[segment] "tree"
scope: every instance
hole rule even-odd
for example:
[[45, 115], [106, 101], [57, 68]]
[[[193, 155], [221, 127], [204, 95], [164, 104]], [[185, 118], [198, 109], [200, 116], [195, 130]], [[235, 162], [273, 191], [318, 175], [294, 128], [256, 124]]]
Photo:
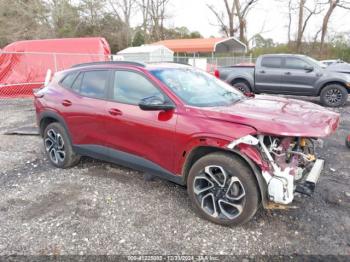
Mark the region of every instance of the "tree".
[[310, 1], [304, 0], [299, 0], [298, 5], [298, 20], [297, 31], [296, 44], [296, 48], [298, 52], [301, 52], [301, 47], [305, 31], [312, 16], [319, 14], [322, 12], [321, 4], [320, 4], [319, 0]]
[[[235, 2], [229, 3], [229, 0], [223, 0], [225, 7], [225, 12], [221, 11], [218, 11], [214, 5], [207, 5], [207, 6], [214, 15], [216, 18], [219, 24], [217, 25], [220, 27], [220, 31], [224, 33], [227, 37], [234, 36], [234, 35], [237, 30], [234, 23], [235, 17]], [[228, 19], [227, 20], [227, 21], [224, 20]], [[225, 14], [226, 11], [226, 16]]]
[[138, 0], [137, 5], [138, 3], [138, 7], [139, 7], [142, 14], [142, 23], [141, 27], [143, 31], [143, 34], [145, 43], [149, 42], [148, 41], [148, 36], [149, 16], [149, 10], [150, 0]]
[[321, 37], [320, 54], [322, 54], [324, 47], [325, 38], [327, 33], [328, 27], [329, 22], [332, 15], [337, 6], [338, 7], [350, 10], [350, 3], [349, 1], [337, 0], [328, 0], [328, 8], [325, 15], [323, 19], [321, 31]]
[[164, 24], [165, 20], [169, 18], [167, 14], [167, 8], [170, 1], [171, 0], [149, 0], [148, 5], [148, 16], [150, 20], [150, 34], [151, 38], [153, 41], [157, 41], [165, 39], [164, 30]]
[[128, 45], [131, 41], [131, 36], [130, 18], [133, 13], [135, 13], [135, 8], [137, 4], [137, 0], [109, 0], [109, 3], [115, 15], [119, 21], [125, 24], [125, 27], [123, 31], [125, 32]]
[[246, 33], [247, 33], [247, 16], [252, 7], [259, 1], [257, 0], [243, 0], [245, 1], [240, 0], [236, 0], [234, 1], [239, 24], [239, 37], [240, 41], [246, 44], [248, 44]]
[[16, 0], [10, 1], [4, 0], [0, 0], [0, 47], [4, 46], [14, 41], [20, 40], [41, 39], [39, 38], [51, 37], [52, 35], [48, 18], [48, 6], [42, 0]]
[[275, 45], [273, 39], [269, 38], [267, 39], [263, 38], [260, 34], [258, 34], [253, 37], [254, 44], [255, 42], [255, 47], [253, 48], [273, 48]]
[[48, 0], [48, 6], [50, 10], [50, 14], [53, 32], [55, 37], [59, 38], [64, 37], [74, 37], [77, 33], [78, 29], [81, 24], [80, 16], [78, 7], [74, 6], [71, 0]]
[[143, 31], [140, 30], [135, 33], [132, 43], [132, 46], [140, 46], [144, 44], [145, 44], [145, 37]]
[[206, 5], [215, 16], [221, 31], [228, 37], [231, 37], [235, 35], [238, 30], [239, 32], [239, 40], [247, 44], [247, 16], [252, 8], [259, 0], [234, 0], [231, 2], [228, 0], [222, 0], [225, 6], [224, 11], [220, 10], [217, 10], [217, 6], [211, 5]]
[[185, 39], [198, 38], [202, 38], [201, 34], [200, 33], [196, 31], [192, 32], [186, 27], [177, 27], [173, 28], [165, 28], [164, 33], [165, 39]]

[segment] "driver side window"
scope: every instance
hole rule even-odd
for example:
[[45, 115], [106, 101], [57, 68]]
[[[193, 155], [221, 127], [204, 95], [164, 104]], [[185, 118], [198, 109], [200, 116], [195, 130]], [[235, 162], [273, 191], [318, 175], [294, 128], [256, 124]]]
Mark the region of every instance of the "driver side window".
[[307, 67], [310, 67], [310, 65], [306, 62], [298, 58], [286, 58], [285, 67], [289, 69], [303, 70]]
[[122, 103], [129, 104], [138, 105], [142, 99], [153, 96], [156, 96], [164, 100], [164, 97], [157, 87], [156, 87], [146, 78], [138, 73], [129, 71], [115, 71], [115, 75], [113, 89], [113, 100]]

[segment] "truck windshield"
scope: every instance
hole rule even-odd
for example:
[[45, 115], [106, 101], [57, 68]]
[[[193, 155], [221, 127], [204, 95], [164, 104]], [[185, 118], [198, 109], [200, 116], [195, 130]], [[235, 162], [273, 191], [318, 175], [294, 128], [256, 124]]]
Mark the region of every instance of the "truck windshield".
[[185, 104], [200, 107], [225, 106], [230, 105], [244, 98], [242, 93], [236, 90], [224, 82], [209, 74], [197, 69], [191, 68], [168, 68], [166, 69], [161, 69], [151, 70], [150, 72], [173, 91]]

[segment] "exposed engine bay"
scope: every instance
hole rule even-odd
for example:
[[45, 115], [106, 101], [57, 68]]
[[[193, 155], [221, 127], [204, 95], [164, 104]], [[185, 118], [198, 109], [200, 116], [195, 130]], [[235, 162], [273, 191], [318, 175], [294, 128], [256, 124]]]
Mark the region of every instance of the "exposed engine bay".
[[311, 138], [291, 137], [277, 137], [258, 135], [257, 137], [249, 135], [231, 142], [227, 147], [232, 149], [241, 143], [251, 145], [258, 149], [264, 162], [268, 163], [268, 167], [261, 170], [264, 178], [267, 184], [269, 200], [279, 204], [288, 204], [292, 202], [294, 197], [294, 192], [298, 192], [303, 194], [310, 195], [314, 192], [315, 185], [324, 166], [324, 160], [316, 159], [315, 150], [315, 146], [322, 146], [322, 142]]

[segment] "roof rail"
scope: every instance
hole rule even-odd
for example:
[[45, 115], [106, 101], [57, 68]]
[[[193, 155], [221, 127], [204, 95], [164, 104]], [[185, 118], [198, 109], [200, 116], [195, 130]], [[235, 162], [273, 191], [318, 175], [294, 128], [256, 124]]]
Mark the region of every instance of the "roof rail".
[[119, 65], [131, 65], [143, 67], [147, 67], [146, 66], [144, 63], [129, 61], [99, 61], [101, 62], [96, 62], [84, 63], [73, 65], [72, 68], [88, 66], [101, 65], [114, 65], [112, 64]]
[[181, 62], [177, 61], [178, 62], [174, 61], [158, 61], [156, 62], [151, 62], [148, 64], [153, 64], [166, 63], [175, 64], [179, 64], [183, 65], [192, 66], [191, 64], [185, 62]]

